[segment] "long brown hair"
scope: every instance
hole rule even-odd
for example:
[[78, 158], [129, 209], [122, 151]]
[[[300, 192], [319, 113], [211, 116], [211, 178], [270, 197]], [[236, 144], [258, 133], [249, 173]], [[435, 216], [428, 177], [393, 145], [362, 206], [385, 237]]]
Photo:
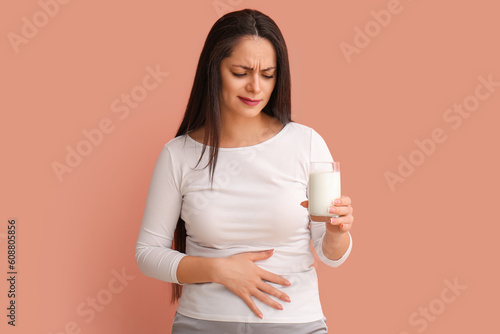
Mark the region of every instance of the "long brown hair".
[[[274, 21], [268, 16], [256, 10], [245, 9], [228, 13], [220, 18], [212, 27], [207, 37], [200, 56], [193, 85], [183, 120], [177, 132], [176, 137], [189, 133], [205, 125], [204, 144], [200, 157], [196, 166], [200, 163], [205, 152], [207, 144], [210, 146], [209, 161], [205, 167], [209, 166], [209, 174], [212, 187], [215, 168], [217, 161], [221, 126], [219, 100], [221, 89], [220, 63], [224, 58], [229, 57], [241, 38], [245, 36], [256, 36], [267, 39], [273, 44], [277, 59], [276, 83], [268, 103], [261, 111], [279, 120], [284, 125], [291, 121], [291, 86], [288, 53], [285, 41], [280, 30]], [[180, 252], [185, 253], [186, 247], [186, 233], [185, 222], [179, 217], [173, 240], [173, 248]], [[182, 293], [182, 286], [173, 283], [171, 303], [175, 303], [180, 297]]]

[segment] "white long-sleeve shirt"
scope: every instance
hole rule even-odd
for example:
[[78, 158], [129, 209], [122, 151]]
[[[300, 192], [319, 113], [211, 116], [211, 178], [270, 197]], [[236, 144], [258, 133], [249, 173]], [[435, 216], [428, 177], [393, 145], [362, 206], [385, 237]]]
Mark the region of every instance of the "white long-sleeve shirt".
[[[139, 269], [147, 276], [167, 282], [178, 283], [176, 272], [180, 260], [187, 255], [206, 257], [225, 257], [240, 253], [276, 249], [269, 259], [254, 262], [260, 267], [288, 279], [293, 285], [287, 286], [266, 282], [289, 295], [291, 303], [278, 300], [284, 309], [276, 310], [256, 298], [252, 298], [263, 314], [263, 319], [259, 319], [242, 300], [221, 284], [213, 283], [184, 284], [177, 311], [185, 316], [207, 320], [242, 322], [302, 323], [322, 319], [323, 314], [319, 298], [317, 276], [313, 266], [314, 258], [310, 245], [311, 240], [320, 260], [328, 266], [337, 267], [345, 261], [351, 251], [352, 238], [347, 252], [339, 260], [330, 260], [323, 254], [322, 243], [326, 228], [324, 222], [310, 221], [307, 209], [300, 205], [306, 199], [310, 161], [334, 161], [323, 138], [312, 128], [290, 121], [279, 133], [264, 142], [251, 146], [232, 148], [220, 148], [214, 176], [213, 192], [210, 190], [209, 169], [204, 167], [208, 161], [209, 146], [198, 167], [194, 168], [200, 156], [203, 145], [187, 135], [176, 137], [165, 144], [156, 162], [149, 187], [144, 213], [137, 241], [135, 255]], [[179, 215], [186, 223], [186, 254], [170, 249]]]

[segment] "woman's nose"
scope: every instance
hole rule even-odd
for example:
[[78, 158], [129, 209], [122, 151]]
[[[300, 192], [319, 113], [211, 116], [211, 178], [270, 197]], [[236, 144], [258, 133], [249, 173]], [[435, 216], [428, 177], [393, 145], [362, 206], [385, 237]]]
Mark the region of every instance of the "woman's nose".
[[247, 86], [247, 90], [248, 90], [255, 93], [259, 93], [261, 89], [260, 84], [260, 80], [258, 76], [259, 75], [253, 75], [250, 77], [250, 81]]

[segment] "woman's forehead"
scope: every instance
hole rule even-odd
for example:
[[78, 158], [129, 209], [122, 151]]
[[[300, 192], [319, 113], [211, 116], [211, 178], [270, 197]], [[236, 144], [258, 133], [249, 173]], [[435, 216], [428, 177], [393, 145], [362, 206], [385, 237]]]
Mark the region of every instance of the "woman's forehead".
[[256, 65], [262, 68], [276, 67], [276, 53], [272, 44], [269, 40], [262, 38], [244, 38], [236, 45], [230, 57], [225, 59], [231, 65], [238, 65], [252, 68]]

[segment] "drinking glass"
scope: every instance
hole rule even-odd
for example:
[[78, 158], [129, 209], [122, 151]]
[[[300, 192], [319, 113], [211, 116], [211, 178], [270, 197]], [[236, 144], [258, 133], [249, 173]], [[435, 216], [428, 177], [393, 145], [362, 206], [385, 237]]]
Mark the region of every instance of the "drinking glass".
[[339, 162], [311, 162], [308, 184], [308, 209], [311, 216], [339, 217], [335, 214], [329, 213], [328, 208], [333, 205], [334, 200], [341, 197], [341, 190], [340, 167]]

